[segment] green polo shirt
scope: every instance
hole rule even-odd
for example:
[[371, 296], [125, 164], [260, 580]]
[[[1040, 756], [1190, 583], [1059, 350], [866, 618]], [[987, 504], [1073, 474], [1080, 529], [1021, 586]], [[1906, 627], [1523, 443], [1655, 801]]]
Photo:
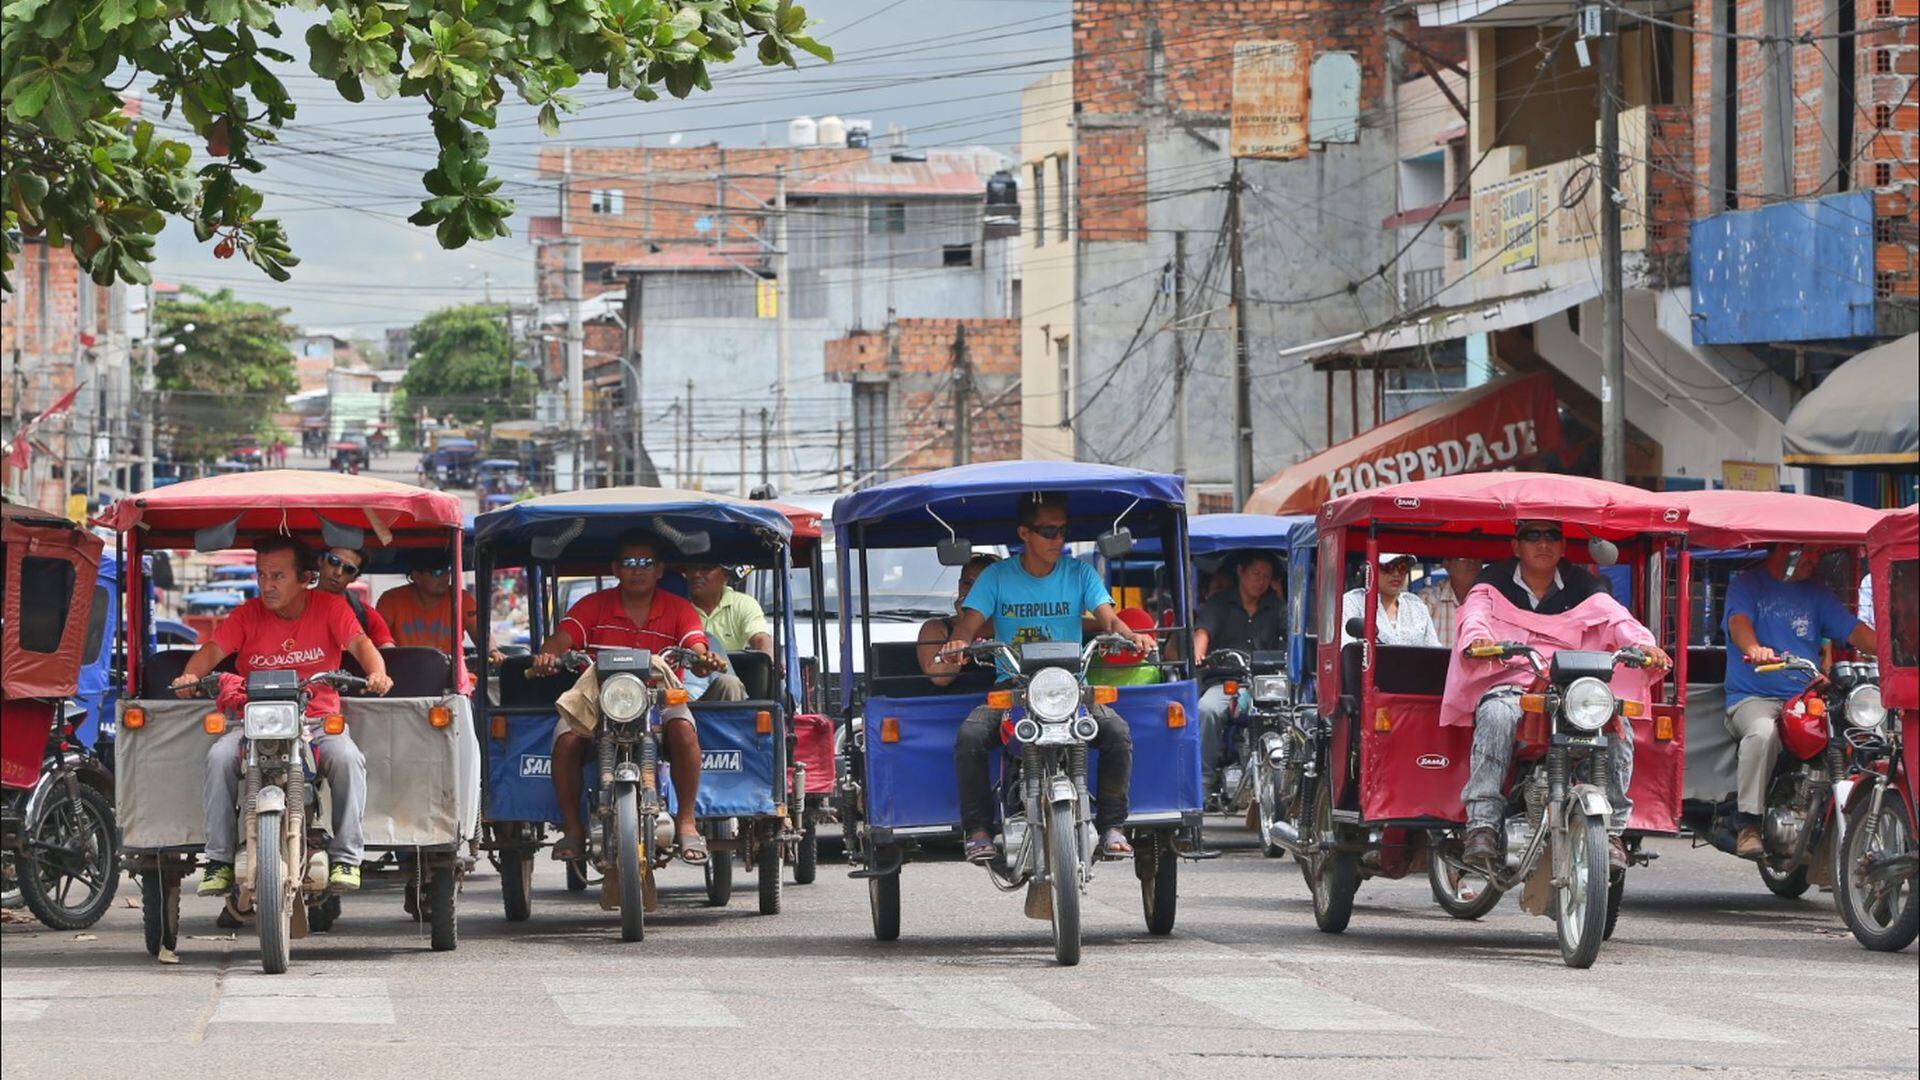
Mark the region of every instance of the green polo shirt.
[[698, 604], [694, 605], [701, 615], [705, 631], [713, 642], [726, 652], [740, 652], [748, 650], [750, 641], [758, 634], [772, 634], [771, 626], [764, 612], [753, 598], [729, 587], [711, 612], [701, 609]]

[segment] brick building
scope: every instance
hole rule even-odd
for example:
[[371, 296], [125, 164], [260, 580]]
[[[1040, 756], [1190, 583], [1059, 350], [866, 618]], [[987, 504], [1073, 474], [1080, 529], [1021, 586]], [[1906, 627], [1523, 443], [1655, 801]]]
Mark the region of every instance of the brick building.
[[[826, 375], [831, 381], [850, 384], [853, 402], [849, 486], [863, 486], [899, 476], [969, 462], [1018, 459], [1022, 454], [1022, 412], [1018, 389], [1021, 365], [1020, 320], [1008, 318], [932, 319], [897, 319], [881, 330], [857, 332], [825, 344]], [[965, 441], [957, 434], [965, 423]]]

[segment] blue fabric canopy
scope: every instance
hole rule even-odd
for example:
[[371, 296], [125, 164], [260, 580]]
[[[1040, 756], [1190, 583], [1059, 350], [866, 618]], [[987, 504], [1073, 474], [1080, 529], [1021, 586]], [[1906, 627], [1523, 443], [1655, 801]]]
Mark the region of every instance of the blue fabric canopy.
[[[533, 544], [539, 539], [558, 546], [559, 555], [537, 561], [577, 563], [612, 559], [618, 537], [631, 529], [651, 534], [664, 544], [663, 558], [761, 565], [773, 565], [791, 537], [791, 524], [784, 514], [768, 505], [709, 493], [642, 487], [625, 487], [564, 492], [515, 503], [478, 516], [474, 521], [475, 545], [491, 551], [495, 567], [520, 565], [533, 560]], [[704, 551], [696, 540], [706, 538]]]
[[851, 493], [836, 501], [830, 516], [844, 546], [854, 526], [866, 526], [869, 545], [892, 547], [929, 546], [949, 535], [932, 514], [953, 525], [961, 535], [978, 543], [1014, 543], [1014, 522], [1020, 497], [1035, 490], [1065, 493], [1074, 539], [1090, 538], [1105, 530], [1138, 499], [1130, 518], [1158, 519], [1170, 508], [1185, 509], [1184, 483], [1180, 477], [1112, 466], [1067, 462], [1008, 461], [961, 466], [908, 477]]
[[[1292, 515], [1284, 516], [1226, 513], [1222, 514], [1206, 514], [1190, 518], [1188, 525], [1190, 554], [1195, 557], [1257, 548], [1287, 553], [1297, 546], [1315, 544], [1317, 537], [1314, 515]], [[1161, 546], [1158, 538], [1150, 537], [1138, 541], [1128, 559], [1161, 557]]]

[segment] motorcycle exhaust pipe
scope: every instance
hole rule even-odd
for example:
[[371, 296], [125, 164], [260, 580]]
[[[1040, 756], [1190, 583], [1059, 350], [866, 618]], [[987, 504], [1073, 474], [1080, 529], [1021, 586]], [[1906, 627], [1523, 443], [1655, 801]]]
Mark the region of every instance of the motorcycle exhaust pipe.
[[1274, 821], [1266, 825], [1266, 840], [1274, 846], [1283, 848], [1291, 853], [1300, 854], [1301, 842], [1299, 831], [1292, 823], [1284, 821]]

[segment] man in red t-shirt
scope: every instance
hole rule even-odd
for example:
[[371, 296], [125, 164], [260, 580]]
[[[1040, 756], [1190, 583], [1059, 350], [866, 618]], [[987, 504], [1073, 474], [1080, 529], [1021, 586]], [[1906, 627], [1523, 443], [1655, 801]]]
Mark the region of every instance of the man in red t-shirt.
[[[572, 649], [602, 647], [659, 650], [674, 646], [705, 655], [709, 650], [700, 615], [690, 602], [658, 588], [665, 569], [658, 542], [641, 532], [621, 536], [612, 568], [619, 585], [590, 594], [576, 602], [533, 659], [531, 674], [541, 676], [556, 672], [562, 654]], [[706, 844], [696, 828], [694, 806], [699, 783], [701, 755], [692, 714], [685, 705], [661, 707], [663, 735], [677, 800], [675, 827], [680, 856], [689, 865], [703, 865], [708, 859]], [[554, 859], [575, 860], [586, 855], [586, 831], [579, 811], [583, 785], [582, 770], [592, 748], [592, 740], [570, 729], [563, 719], [557, 727], [552, 756], [552, 776], [561, 812], [564, 836], [553, 852]], [[705, 675], [709, 669], [697, 663], [695, 671]]]
[[[172, 686], [184, 698], [199, 693], [194, 684], [230, 654], [241, 679], [256, 670], [294, 670], [301, 679], [338, 668], [343, 652], [351, 652], [367, 673], [368, 689], [383, 695], [392, 687], [383, 659], [343, 597], [306, 587], [312, 572], [308, 551], [292, 538], [273, 535], [256, 543], [256, 576], [261, 595], [235, 608], [188, 662]], [[366, 760], [348, 732], [332, 736], [308, 727], [319, 770], [328, 781], [333, 809], [330, 888], [341, 892], [357, 890], [364, 845], [362, 827], [366, 798]], [[200, 895], [222, 895], [234, 887], [241, 728], [235, 726], [209, 748], [203, 788], [203, 808], [208, 866], [198, 890]], [[325, 684], [315, 684], [309, 691], [306, 719], [312, 723], [340, 710], [338, 691]]]

